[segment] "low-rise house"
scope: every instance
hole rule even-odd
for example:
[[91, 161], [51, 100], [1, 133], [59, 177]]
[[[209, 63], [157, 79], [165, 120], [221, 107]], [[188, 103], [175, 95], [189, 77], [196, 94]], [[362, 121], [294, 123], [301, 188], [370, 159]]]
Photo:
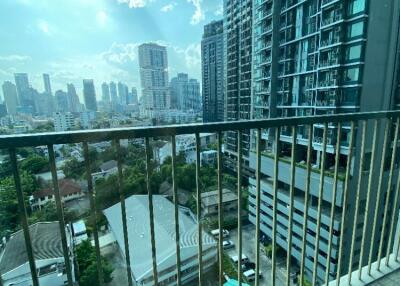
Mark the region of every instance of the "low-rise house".
[[[39, 222], [29, 226], [35, 262], [38, 274], [39, 284], [42, 286], [67, 285], [67, 275], [65, 271], [65, 262], [63, 254], [60, 231], [59, 222]], [[4, 251], [0, 258], [0, 271], [2, 278], [3, 285], [9, 286], [12, 285], [32, 285], [32, 281], [23, 232], [20, 230], [12, 235], [10, 239], [6, 243]], [[72, 236], [70, 231], [67, 226], [66, 231], [68, 247], [71, 249]], [[72, 257], [70, 257], [70, 265], [73, 268]], [[74, 268], [71, 273], [74, 277]], [[71, 256], [72, 250], [69, 252]]]
[[100, 165], [100, 170], [102, 171], [98, 172], [92, 173], [93, 180], [95, 181], [101, 178], [108, 178], [110, 175], [115, 174], [118, 172], [118, 168], [117, 161], [113, 160], [110, 160]]
[[[201, 198], [202, 214], [205, 216], [214, 216], [218, 215], [218, 190], [214, 191], [201, 193]], [[222, 198], [223, 211], [226, 216], [233, 215], [233, 216], [237, 215], [237, 205], [238, 195], [228, 189], [223, 189], [222, 192], [223, 195]]]
[[[63, 179], [59, 181], [59, 189], [62, 202], [65, 202], [83, 197], [84, 194], [81, 188], [77, 183], [70, 179]], [[46, 203], [51, 202], [55, 202], [54, 192], [54, 188], [46, 188], [41, 190], [34, 193], [30, 198], [30, 203], [32, 210], [41, 209]]]

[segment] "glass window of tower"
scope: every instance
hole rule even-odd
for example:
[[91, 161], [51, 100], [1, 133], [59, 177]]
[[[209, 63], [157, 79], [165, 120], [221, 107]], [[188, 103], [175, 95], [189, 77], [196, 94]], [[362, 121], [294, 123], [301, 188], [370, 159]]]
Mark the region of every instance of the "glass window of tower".
[[364, 11], [365, 9], [365, 0], [352, 0], [354, 1], [350, 1], [349, 8], [349, 14], [356, 14]]
[[346, 60], [348, 61], [352, 61], [357, 60], [361, 58], [361, 45], [356, 45], [354, 46], [350, 46], [346, 48]]
[[363, 35], [364, 22], [357, 22], [350, 24], [348, 28], [348, 37], [349, 39], [361, 36]]

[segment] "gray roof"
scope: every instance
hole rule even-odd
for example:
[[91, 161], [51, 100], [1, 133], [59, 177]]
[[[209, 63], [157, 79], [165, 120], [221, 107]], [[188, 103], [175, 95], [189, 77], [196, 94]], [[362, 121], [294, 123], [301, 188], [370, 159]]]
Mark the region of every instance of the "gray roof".
[[[35, 259], [37, 260], [63, 257], [59, 222], [41, 222], [34, 224], [29, 227], [33, 250]], [[0, 272], [4, 274], [28, 262], [28, 258], [26, 250], [24, 236], [22, 231], [19, 231], [14, 234], [6, 244], [3, 257], [1, 258], [0, 265]]]
[[[131, 261], [132, 269], [135, 279], [139, 280], [152, 271], [152, 262], [150, 232], [150, 226], [147, 195], [135, 195], [126, 199], [126, 211], [130, 257]], [[175, 264], [176, 247], [175, 240], [174, 205], [164, 197], [160, 195], [153, 196], [154, 214], [154, 224], [157, 263], [158, 265], [172, 258]], [[197, 253], [197, 223], [188, 216], [180, 211], [179, 214], [180, 239], [181, 253], [186, 252], [185, 249], [191, 252], [189, 248], [193, 248], [193, 255]], [[119, 203], [103, 211], [121, 249], [124, 253], [124, 244], [121, 213], [121, 204]], [[203, 244], [205, 249], [215, 245], [215, 240], [203, 231]]]
[[[217, 205], [218, 203], [218, 192], [217, 190], [215, 191], [205, 192], [201, 193], [201, 200], [203, 205], [208, 206]], [[223, 189], [223, 194], [222, 199], [223, 203], [234, 201], [237, 201], [238, 197], [236, 194], [228, 189]]]
[[117, 161], [113, 160], [109, 160], [111, 161], [108, 161], [100, 165], [100, 169], [103, 171], [107, 171], [109, 170], [117, 167]]

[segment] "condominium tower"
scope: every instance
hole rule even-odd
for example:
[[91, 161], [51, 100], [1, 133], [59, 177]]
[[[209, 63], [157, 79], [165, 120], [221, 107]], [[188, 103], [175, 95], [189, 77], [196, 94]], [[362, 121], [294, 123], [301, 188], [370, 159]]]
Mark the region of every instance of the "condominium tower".
[[93, 80], [89, 79], [84, 79], [83, 82], [83, 93], [85, 106], [87, 110], [92, 111], [97, 111], [97, 105], [95, 89], [94, 85]]

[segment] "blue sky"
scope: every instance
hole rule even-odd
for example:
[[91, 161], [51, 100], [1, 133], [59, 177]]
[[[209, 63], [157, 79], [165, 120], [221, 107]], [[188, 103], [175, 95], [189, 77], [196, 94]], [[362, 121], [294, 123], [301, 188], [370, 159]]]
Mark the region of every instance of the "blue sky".
[[170, 78], [178, 72], [187, 72], [192, 77], [201, 80], [200, 51], [200, 43], [204, 24], [222, 17], [222, 0], [50, 0], [0, 0], [0, 84], [5, 80], [13, 80], [13, 72], [28, 72], [32, 86], [42, 92], [43, 86], [41, 73], [50, 73], [53, 91], [65, 88], [67, 82], [74, 83], [80, 94], [83, 78], [94, 78], [96, 86], [97, 96], [100, 97], [100, 86], [103, 81], [122, 81], [131, 86], [140, 87], [140, 83], [137, 52], [137, 46], [144, 42], [157, 42], [167, 46], [169, 63]]

